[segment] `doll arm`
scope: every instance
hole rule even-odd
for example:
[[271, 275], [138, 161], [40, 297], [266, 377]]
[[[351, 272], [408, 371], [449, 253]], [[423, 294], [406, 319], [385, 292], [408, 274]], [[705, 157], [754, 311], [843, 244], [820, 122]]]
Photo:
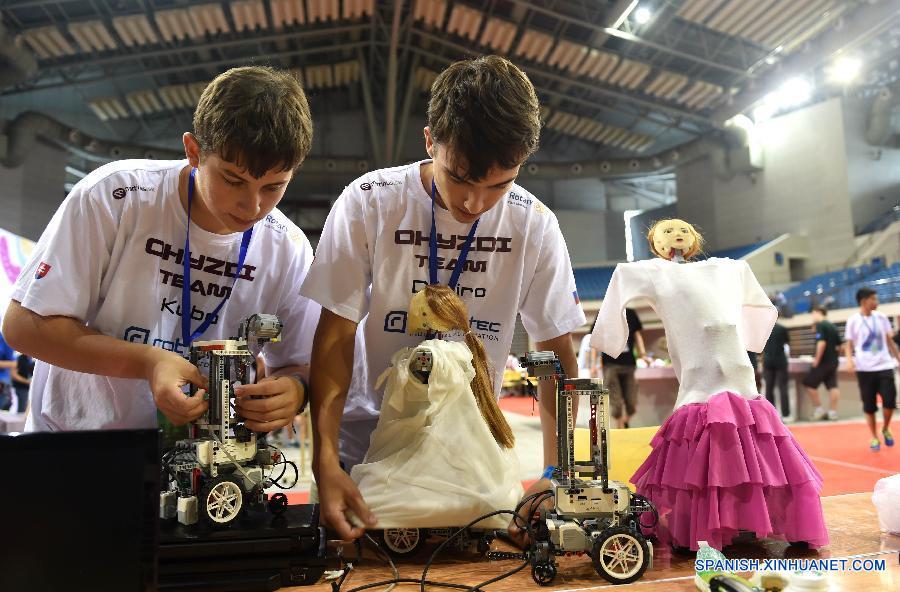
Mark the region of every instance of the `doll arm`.
[[758, 353], [762, 352], [778, 316], [777, 309], [772, 303], [760, 285], [747, 262], [741, 261], [742, 267], [743, 292], [742, 313], [742, 331], [747, 350]]
[[609, 355], [615, 357], [625, 351], [629, 334], [625, 308], [630, 301], [643, 297], [652, 298], [652, 285], [646, 272], [639, 264], [618, 264], [614, 272], [599, 311], [590, 342], [592, 347]]

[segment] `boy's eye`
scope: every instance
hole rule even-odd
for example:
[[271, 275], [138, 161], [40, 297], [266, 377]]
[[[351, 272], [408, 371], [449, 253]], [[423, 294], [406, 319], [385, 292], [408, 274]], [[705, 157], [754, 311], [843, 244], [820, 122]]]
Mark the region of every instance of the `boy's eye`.
[[239, 180], [237, 181], [233, 181], [226, 177], [223, 177], [223, 179], [226, 183], [227, 184], [231, 186], [238, 186], [240, 185], [244, 182]]

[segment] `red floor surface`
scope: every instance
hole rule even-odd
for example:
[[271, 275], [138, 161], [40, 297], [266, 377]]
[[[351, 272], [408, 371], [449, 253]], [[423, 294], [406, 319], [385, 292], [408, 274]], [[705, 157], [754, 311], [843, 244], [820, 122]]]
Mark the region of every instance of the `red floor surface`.
[[532, 397], [522, 396], [508, 396], [500, 399], [499, 404], [500, 408], [504, 411], [522, 415], [538, 417], [538, 401]]
[[[822, 474], [824, 478], [823, 496], [835, 495], [848, 493], [871, 492], [879, 479], [900, 472], [900, 445], [889, 447], [882, 445], [880, 452], [873, 452], [868, 448], [871, 437], [868, 428], [863, 420], [853, 422], [800, 424], [789, 426], [801, 446]], [[900, 422], [892, 423], [893, 432], [900, 427]]]

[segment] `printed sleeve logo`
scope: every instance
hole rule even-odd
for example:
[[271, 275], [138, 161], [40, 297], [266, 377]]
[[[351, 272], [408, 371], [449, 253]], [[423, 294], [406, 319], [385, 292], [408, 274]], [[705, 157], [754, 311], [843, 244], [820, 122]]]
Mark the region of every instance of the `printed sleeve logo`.
[[384, 332], [404, 333], [406, 331], [407, 319], [407, 311], [389, 311], [385, 317], [384, 326]]
[[514, 192], [510, 191], [508, 194], [508, 200], [507, 200], [510, 205], [517, 205], [522, 207], [526, 207], [531, 205], [533, 200], [532, 199]]
[[381, 187], [401, 185], [403, 183], [398, 180], [393, 180], [391, 181], [382, 181], [364, 182], [360, 184], [360, 190], [367, 191], [371, 190], [375, 187], [381, 188]]
[[46, 276], [50, 271], [52, 266], [45, 262], [41, 262], [38, 267], [35, 273], [35, 280], [39, 280]]
[[119, 200], [124, 199], [128, 192], [137, 192], [135, 191], [148, 192], [155, 191], [157, 188], [136, 185], [132, 186], [121, 187], [117, 188], [112, 191], [112, 195], [114, 199]]

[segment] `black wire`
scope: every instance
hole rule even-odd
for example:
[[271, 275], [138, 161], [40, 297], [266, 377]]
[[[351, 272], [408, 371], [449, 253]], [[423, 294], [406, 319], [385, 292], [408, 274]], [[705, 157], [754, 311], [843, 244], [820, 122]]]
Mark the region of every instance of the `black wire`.
[[287, 465], [293, 468], [295, 475], [293, 482], [289, 485], [283, 485], [279, 482], [281, 475], [278, 480], [272, 481], [272, 484], [282, 490], [287, 490], [293, 488], [299, 480], [299, 471], [297, 465], [292, 461], [285, 461], [285, 467], [282, 471], [282, 476], [286, 471]]
[[[491, 517], [503, 514], [512, 514], [514, 523], [518, 519], [525, 522], [525, 529], [529, 537], [533, 537], [530, 521], [524, 519], [518, 514], [521, 508], [530, 501], [541, 497], [538, 505], [543, 502], [543, 495], [552, 495], [552, 491], [547, 490], [532, 494], [520, 501], [515, 510], [499, 510], [480, 516], [465, 526], [460, 528], [438, 546], [426, 562], [420, 581], [420, 591], [425, 592], [426, 578], [428, 570], [442, 549], [455, 538], [476, 524]], [[472, 592], [479, 592], [482, 586], [507, 578], [524, 568], [530, 561], [526, 558], [522, 565], [502, 575], [472, 587], [464, 588]]]
[[[437, 582], [426, 579], [428, 570], [442, 549], [457, 536], [479, 522], [496, 515], [507, 514], [513, 514], [513, 522], [523, 522], [524, 528], [529, 536], [533, 541], [533, 532], [530, 519], [526, 519], [519, 515], [519, 511], [526, 503], [536, 500], [536, 505], [540, 506], [544, 500], [552, 497], [552, 490], [545, 490], [528, 495], [522, 499], [513, 511], [507, 510], [498, 510], [479, 517], [454, 532], [438, 546], [429, 558], [423, 570], [422, 576], [417, 579], [399, 577], [355, 587], [344, 592], [361, 592], [372, 588], [407, 583], [419, 583], [421, 592], [425, 592], [425, 586], [441, 587], [472, 592], [485, 592], [482, 587], [509, 577], [525, 568], [531, 562], [527, 558], [522, 564], [505, 573], [473, 586], [443, 582]], [[387, 555], [370, 536], [366, 535], [379, 551]], [[396, 568], [388, 557], [389, 562], [396, 572]], [[340, 583], [335, 589], [340, 591]]]
[[[363, 585], [348, 590], [345, 592], [357, 592], [381, 586], [385, 586], [393, 584], [402, 584], [406, 583], [417, 584], [422, 580], [415, 578], [397, 578], [390, 580], [386, 580]], [[471, 587], [465, 585], [443, 582], [425, 581], [426, 586], [441, 587], [461, 590], [472, 591]], [[477, 592], [486, 592], [482, 590]]]
[[638, 526], [644, 528], [651, 529], [656, 527], [659, 523], [659, 514], [657, 509], [653, 503], [646, 497], [640, 494], [634, 493], [633, 497], [635, 501], [642, 501], [645, 505], [650, 507], [655, 521], [649, 525], [644, 524], [642, 520], [643, 513], [638, 516]]
[[[273, 466], [271, 473], [265, 478], [270, 481], [270, 485], [274, 485], [283, 490], [290, 489], [296, 485], [299, 480], [299, 470], [296, 464], [292, 461], [288, 460], [284, 452], [274, 445], [266, 443], [266, 446], [278, 452], [281, 460]], [[287, 471], [288, 466], [292, 467], [295, 474], [293, 482], [289, 485], [282, 485], [279, 482], [284, 476]], [[281, 472], [277, 477], [273, 479], [270, 474], [275, 472], [277, 466], [282, 466]]]

